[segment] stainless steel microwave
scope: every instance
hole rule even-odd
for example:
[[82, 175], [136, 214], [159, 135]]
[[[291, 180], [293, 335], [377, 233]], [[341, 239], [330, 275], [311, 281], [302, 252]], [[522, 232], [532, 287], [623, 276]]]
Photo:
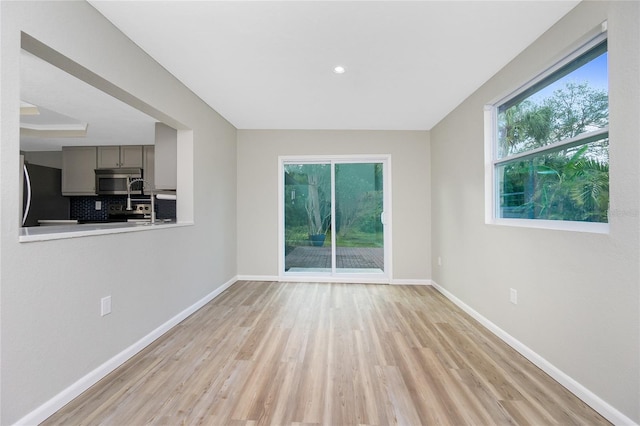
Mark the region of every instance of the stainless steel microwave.
[[117, 168], [115, 169], [95, 169], [95, 179], [96, 193], [99, 195], [125, 195], [129, 193], [133, 195], [139, 195], [143, 193], [143, 181], [137, 182], [131, 184], [130, 192], [128, 192], [128, 184], [136, 179], [143, 179], [143, 170], [139, 168]]

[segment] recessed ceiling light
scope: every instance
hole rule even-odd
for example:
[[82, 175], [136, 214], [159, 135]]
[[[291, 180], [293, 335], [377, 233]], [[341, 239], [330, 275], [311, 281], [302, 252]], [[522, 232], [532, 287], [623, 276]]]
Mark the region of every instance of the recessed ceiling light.
[[345, 73], [346, 70], [345, 67], [338, 65], [333, 68], [333, 72], [337, 74], [341, 74]]

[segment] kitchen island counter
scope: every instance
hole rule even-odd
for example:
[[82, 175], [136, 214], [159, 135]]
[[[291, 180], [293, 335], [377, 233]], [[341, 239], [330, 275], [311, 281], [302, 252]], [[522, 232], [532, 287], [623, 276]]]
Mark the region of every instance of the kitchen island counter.
[[190, 226], [194, 224], [192, 222], [182, 223], [158, 221], [154, 224], [147, 221], [143, 222], [119, 222], [103, 223], [81, 224], [67, 224], [51, 226], [41, 226], [20, 228], [19, 238], [19, 242], [30, 242], [72, 238], [101, 235], [133, 232], [150, 231], [160, 229]]

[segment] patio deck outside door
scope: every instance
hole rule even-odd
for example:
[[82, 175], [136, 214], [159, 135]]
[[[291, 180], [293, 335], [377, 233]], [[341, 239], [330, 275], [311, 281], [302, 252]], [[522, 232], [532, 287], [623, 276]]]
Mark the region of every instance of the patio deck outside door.
[[388, 280], [389, 257], [385, 245], [389, 231], [384, 219], [390, 215], [388, 211], [388, 157], [343, 157], [327, 159], [294, 158], [281, 160], [281, 230], [280, 274], [286, 278], [340, 280], [379, 281], [384, 282]]

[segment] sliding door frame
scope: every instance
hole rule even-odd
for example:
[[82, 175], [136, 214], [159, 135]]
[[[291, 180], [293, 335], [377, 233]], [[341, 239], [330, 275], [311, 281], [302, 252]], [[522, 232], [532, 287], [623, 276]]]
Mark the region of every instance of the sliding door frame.
[[[278, 273], [279, 281], [306, 282], [349, 282], [390, 284], [392, 279], [392, 193], [391, 155], [385, 154], [374, 154], [370, 155], [320, 155], [278, 156]], [[332, 273], [308, 272], [285, 272], [285, 249], [284, 245], [285, 223], [284, 203], [285, 199], [284, 186], [285, 164], [331, 164], [331, 179], [332, 229], [335, 229], [335, 164], [352, 164], [356, 163], [383, 163], [383, 220], [384, 256], [384, 273], [358, 273], [340, 272], [336, 271], [335, 255], [332, 255]], [[336, 251], [336, 234], [332, 231], [332, 250]]]

